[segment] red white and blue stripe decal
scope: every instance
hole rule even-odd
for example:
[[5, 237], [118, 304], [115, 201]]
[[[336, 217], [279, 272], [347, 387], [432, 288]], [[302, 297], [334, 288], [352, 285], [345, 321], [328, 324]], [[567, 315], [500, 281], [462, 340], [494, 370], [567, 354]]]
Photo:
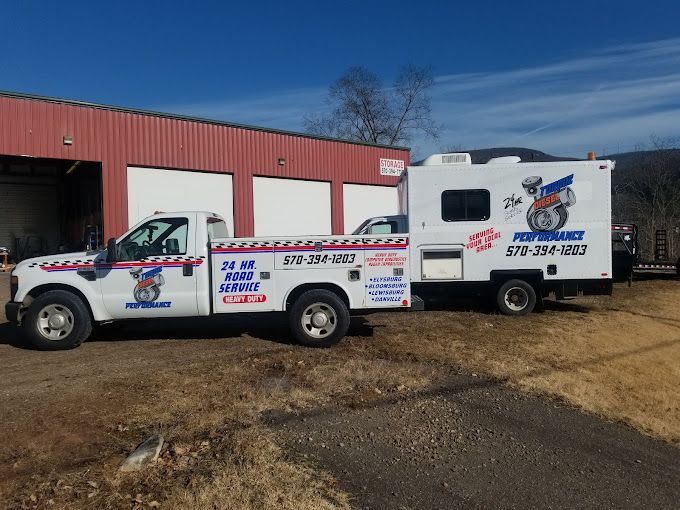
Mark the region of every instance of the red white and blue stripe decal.
[[192, 264], [193, 267], [198, 267], [203, 263], [203, 259], [193, 258], [188, 258], [185, 260], [152, 260], [128, 262], [123, 262], [111, 264], [102, 263], [95, 264], [92, 262], [73, 263], [65, 262], [56, 262], [52, 263], [38, 264], [38, 267], [44, 271], [50, 272], [73, 271], [85, 268], [94, 268], [104, 270], [111, 270], [130, 269], [136, 267], [181, 267], [187, 264]]

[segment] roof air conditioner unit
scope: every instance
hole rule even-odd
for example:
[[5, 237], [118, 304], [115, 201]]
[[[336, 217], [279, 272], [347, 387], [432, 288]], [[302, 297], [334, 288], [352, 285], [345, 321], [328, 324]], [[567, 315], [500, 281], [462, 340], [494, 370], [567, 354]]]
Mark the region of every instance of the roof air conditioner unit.
[[472, 165], [470, 153], [447, 153], [445, 154], [435, 154], [428, 157], [422, 162], [422, 166], [439, 165]]

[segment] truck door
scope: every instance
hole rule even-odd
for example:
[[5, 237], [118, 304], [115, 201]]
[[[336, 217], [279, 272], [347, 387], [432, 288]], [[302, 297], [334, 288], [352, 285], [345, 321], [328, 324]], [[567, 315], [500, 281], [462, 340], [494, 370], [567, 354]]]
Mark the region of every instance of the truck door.
[[192, 316], [198, 315], [196, 267], [207, 262], [195, 256], [195, 217], [178, 216], [174, 217], [156, 217], [138, 226], [117, 243], [117, 261], [113, 264], [102, 264], [97, 266], [97, 277], [99, 281], [104, 305], [113, 319], [145, 317]]

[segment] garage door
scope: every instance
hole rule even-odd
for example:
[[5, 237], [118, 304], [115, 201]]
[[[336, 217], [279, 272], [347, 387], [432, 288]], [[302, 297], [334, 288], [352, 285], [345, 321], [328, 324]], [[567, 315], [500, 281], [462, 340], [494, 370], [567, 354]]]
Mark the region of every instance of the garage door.
[[276, 178], [254, 177], [253, 182], [255, 236], [305, 235], [326, 235], [331, 233], [331, 199], [330, 182], [309, 181]]
[[[9, 249], [12, 254], [22, 258], [32, 255], [33, 251], [41, 253], [57, 253], [60, 234], [58, 217], [57, 190], [55, 182], [42, 182], [38, 179], [14, 177], [10, 182], [4, 181], [0, 183], [0, 203], [2, 207], [2, 217], [0, 221], [0, 246]], [[16, 244], [15, 239], [20, 239], [19, 253], [15, 252]]]
[[355, 230], [364, 220], [370, 217], [378, 216], [393, 215], [398, 214], [398, 195], [396, 187], [377, 186], [350, 184], [343, 184], [344, 224], [344, 232], [348, 234]]
[[157, 211], [208, 211], [217, 213], [224, 217], [230, 233], [234, 233], [233, 224], [233, 197], [232, 176], [228, 174], [198, 172], [150, 168], [128, 167], [127, 172], [128, 196], [128, 218], [130, 226]]

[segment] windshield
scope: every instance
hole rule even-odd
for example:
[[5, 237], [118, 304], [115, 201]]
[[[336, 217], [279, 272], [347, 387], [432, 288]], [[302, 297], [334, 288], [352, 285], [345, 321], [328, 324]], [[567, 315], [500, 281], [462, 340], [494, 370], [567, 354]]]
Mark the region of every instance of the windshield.
[[121, 261], [139, 260], [150, 256], [171, 255], [186, 255], [188, 227], [188, 218], [181, 217], [179, 218], [161, 218], [148, 221], [134, 230], [119, 242], [117, 258]]

